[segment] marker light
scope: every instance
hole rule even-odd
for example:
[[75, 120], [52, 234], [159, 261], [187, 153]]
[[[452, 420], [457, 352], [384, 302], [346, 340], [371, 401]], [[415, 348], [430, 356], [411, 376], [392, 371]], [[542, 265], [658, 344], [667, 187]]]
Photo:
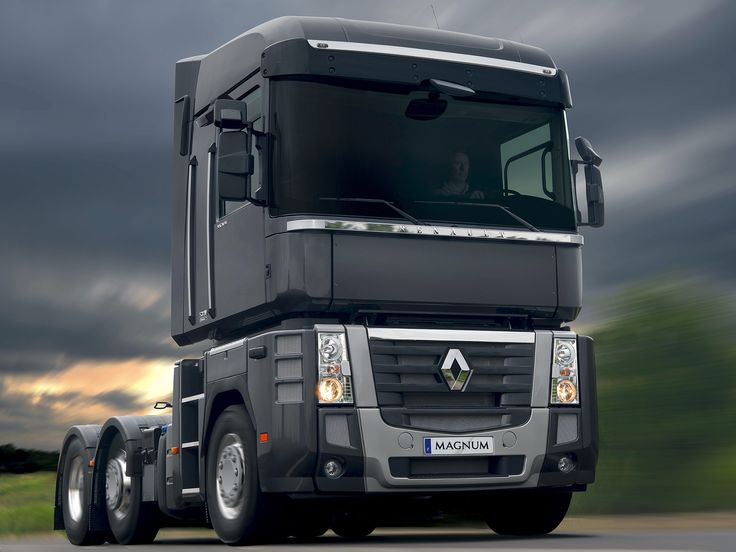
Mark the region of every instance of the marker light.
[[316, 394], [320, 404], [352, 404], [353, 402], [350, 364], [345, 333], [341, 331], [334, 331], [330, 332], [317, 332], [318, 377]]
[[577, 346], [577, 341], [575, 337], [555, 337], [553, 344], [550, 403], [554, 405], [570, 405], [579, 404]]

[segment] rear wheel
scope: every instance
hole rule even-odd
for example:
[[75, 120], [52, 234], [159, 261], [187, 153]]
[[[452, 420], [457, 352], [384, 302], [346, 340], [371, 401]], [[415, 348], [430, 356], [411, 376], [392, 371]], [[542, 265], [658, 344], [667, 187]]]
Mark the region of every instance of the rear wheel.
[[218, 536], [223, 542], [233, 545], [249, 544], [269, 533], [266, 523], [265, 500], [259, 488], [256, 460], [255, 433], [243, 405], [234, 405], [225, 409], [215, 422], [207, 453], [207, 505], [212, 524]]
[[509, 496], [498, 502], [498, 507], [487, 512], [485, 516], [488, 525], [496, 534], [512, 536], [531, 536], [547, 534], [555, 530], [565, 517], [573, 494], [569, 492], [541, 493], [525, 494]]
[[88, 464], [83, 445], [79, 439], [73, 438], [67, 447], [62, 474], [62, 511], [65, 529], [68, 539], [74, 545], [96, 545], [104, 543], [106, 539], [106, 533], [89, 531], [89, 520], [88, 485], [89, 479], [86, 474]]
[[159, 528], [159, 516], [158, 507], [154, 502], [142, 502], [141, 478], [126, 475], [127, 456], [122, 438], [118, 433], [113, 439], [108, 452], [105, 468], [106, 507], [109, 524], [114, 537], [117, 542], [124, 545], [131, 544], [149, 543], [154, 540]]

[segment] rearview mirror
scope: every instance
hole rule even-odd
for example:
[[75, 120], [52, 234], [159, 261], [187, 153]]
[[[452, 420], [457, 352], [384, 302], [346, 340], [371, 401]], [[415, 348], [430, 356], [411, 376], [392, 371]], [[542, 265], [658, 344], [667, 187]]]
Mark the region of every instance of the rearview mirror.
[[445, 100], [439, 98], [439, 94], [432, 91], [426, 99], [414, 99], [409, 102], [405, 111], [405, 116], [411, 119], [418, 120], [431, 120], [436, 119], [444, 113], [449, 103]]
[[580, 165], [584, 166], [586, 189], [585, 197], [587, 206], [587, 221], [583, 222], [581, 213], [578, 210], [578, 224], [594, 227], [599, 227], [603, 226], [605, 218], [604, 203], [604, 196], [602, 182], [601, 173], [598, 167], [602, 163], [602, 159], [593, 149], [589, 141], [581, 136], [575, 139], [576, 147], [583, 161], [572, 160], [573, 179], [576, 187], [576, 176]]
[[601, 227], [604, 223], [604, 198], [601, 173], [598, 167], [592, 164], [586, 164], [585, 168], [586, 190], [586, 195], [588, 211], [588, 225], [592, 227]]

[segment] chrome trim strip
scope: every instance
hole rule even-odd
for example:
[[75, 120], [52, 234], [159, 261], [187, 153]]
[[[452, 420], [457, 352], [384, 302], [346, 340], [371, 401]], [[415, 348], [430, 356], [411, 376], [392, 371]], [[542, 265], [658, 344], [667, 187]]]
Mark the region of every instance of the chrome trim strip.
[[208, 295], [208, 313], [211, 315], [213, 308], [212, 270], [212, 232], [211, 213], [212, 209], [211, 204], [212, 186], [212, 170], [214, 153], [211, 148], [208, 152], [207, 174], [206, 193], [206, 249], [207, 271]]
[[241, 338], [241, 339], [225, 344], [215, 347], [206, 352], [207, 355], [213, 355], [221, 353], [244, 345], [248, 338]]
[[194, 323], [193, 301], [192, 294], [192, 276], [191, 253], [191, 234], [192, 230], [191, 221], [191, 214], [193, 203], [193, 199], [192, 195], [193, 189], [193, 179], [194, 165], [190, 162], [188, 169], [186, 209], [185, 229], [186, 267], [187, 301], [189, 323]]
[[497, 331], [471, 330], [444, 330], [422, 329], [390, 328], [368, 328], [368, 339], [401, 340], [425, 341], [478, 342], [511, 343], [535, 343], [535, 332]]
[[582, 245], [584, 241], [583, 236], [579, 234], [548, 232], [535, 232], [524, 230], [505, 230], [478, 228], [423, 225], [401, 224], [325, 219], [300, 219], [287, 221], [286, 231], [315, 230], [333, 230], [386, 233], [400, 233], [414, 235], [422, 235], [461, 238], [524, 241]]
[[307, 40], [311, 47], [320, 50], [331, 50], [381, 54], [428, 59], [461, 63], [519, 71], [539, 75], [551, 77], [557, 74], [558, 69], [519, 62], [481, 56], [443, 51], [388, 45], [326, 40]]

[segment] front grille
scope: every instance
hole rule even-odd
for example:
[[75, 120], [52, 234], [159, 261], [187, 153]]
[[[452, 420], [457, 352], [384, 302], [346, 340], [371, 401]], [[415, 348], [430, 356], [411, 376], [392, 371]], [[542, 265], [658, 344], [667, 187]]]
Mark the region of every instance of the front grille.
[[395, 457], [389, 458], [389, 469], [393, 477], [403, 477], [413, 479], [434, 478], [469, 477], [503, 477], [521, 474], [523, 472], [525, 457], [521, 455], [506, 456], [454, 458], [425, 458]]
[[[465, 342], [388, 340], [371, 338], [370, 348], [377, 399], [383, 419], [392, 426], [438, 431], [464, 432], [503, 428], [525, 423], [530, 418], [534, 357], [534, 343]], [[459, 349], [473, 372], [462, 391], [452, 391], [441, 372], [442, 361], [450, 349]]]

